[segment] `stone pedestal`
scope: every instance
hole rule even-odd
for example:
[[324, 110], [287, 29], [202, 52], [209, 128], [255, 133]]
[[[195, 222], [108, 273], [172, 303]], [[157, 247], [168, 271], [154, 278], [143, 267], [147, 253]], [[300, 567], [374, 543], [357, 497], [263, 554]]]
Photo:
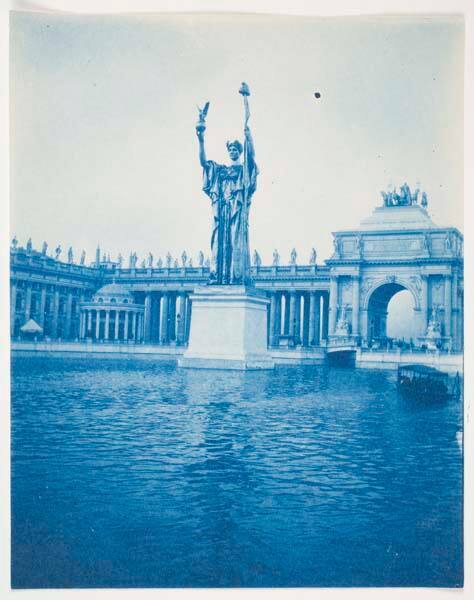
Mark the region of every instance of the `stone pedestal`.
[[267, 308], [269, 300], [252, 288], [241, 286], [213, 286], [198, 287], [190, 298], [192, 305], [192, 314], [188, 349], [177, 363], [180, 367], [242, 370], [253, 369], [270, 369], [275, 366], [267, 347]]

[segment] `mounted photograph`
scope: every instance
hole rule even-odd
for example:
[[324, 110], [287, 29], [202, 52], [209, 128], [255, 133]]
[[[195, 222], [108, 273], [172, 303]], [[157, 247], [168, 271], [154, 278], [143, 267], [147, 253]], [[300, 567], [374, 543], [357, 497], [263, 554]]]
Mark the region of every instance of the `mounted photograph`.
[[10, 12], [10, 142], [11, 588], [18, 589], [63, 588], [144, 588], [463, 587], [463, 477], [464, 301], [463, 238], [464, 20], [459, 16], [298, 17], [233, 14], [151, 14], [87, 15], [17, 11]]

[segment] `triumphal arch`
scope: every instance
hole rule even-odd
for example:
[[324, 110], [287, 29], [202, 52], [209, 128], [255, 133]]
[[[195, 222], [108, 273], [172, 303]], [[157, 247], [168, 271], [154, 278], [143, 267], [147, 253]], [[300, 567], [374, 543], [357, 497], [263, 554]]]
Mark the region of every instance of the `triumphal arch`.
[[463, 311], [462, 234], [453, 227], [439, 227], [432, 221], [426, 206], [426, 199], [420, 204], [410, 196], [403, 202], [390, 200], [384, 193], [384, 204], [379, 207], [354, 230], [334, 232], [334, 253], [327, 262], [330, 278], [329, 337], [328, 350], [368, 345], [387, 336], [387, 305], [395, 294], [402, 290], [409, 290], [413, 299], [413, 318], [416, 328], [414, 343], [458, 351], [463, 347]]

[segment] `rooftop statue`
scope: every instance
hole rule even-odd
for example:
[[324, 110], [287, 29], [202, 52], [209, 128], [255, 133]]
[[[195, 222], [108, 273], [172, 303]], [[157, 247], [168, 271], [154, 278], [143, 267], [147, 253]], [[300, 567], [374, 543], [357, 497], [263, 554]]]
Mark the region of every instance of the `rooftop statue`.
[[199, 155], [200, 163], [203, 168], [203, 191], [210, 197], [213, 216], [213, 225], [211, 241], [210, 283], [221, 284], [247, 284], [250, 278], [250, 258], [248, 232], [248, 216], [252, 197], [255, 192], [258, 170], [255, 160], [254, 146], [248, 123], [250, 115], [248, 100], [250, 93], [248, 85], [243, 82], [238, 92], [243, 96], [244, 106], [244, 146], [237, 140], [226, 142], [231, 164], [223, 165], [207, 159], [205, 151], [204, 136], [206, 128], [205, 122], [209, 106], [209, 101], [199, 112], [199, 120], [196, 126], [196, 132], [199, 143]]
[[428, 204], [428, 202], [426, 192], [424, 192], [422, 193], [421, 206], [425, 208], [426, 208]]
[[153, 254], [150, 252], [149, 251], [147, 263], [149, 268], [151, 268], [153, 265]]
[[80, 264], [83, 265], [85, 264], [86, 253], [84, 249], [81, 254], [80, 260]]
[[11, 245], [14, 250], [18, 247], [18, 241], [16, 236], [14, 236], [14, 239], [13, 237]]
[[[417, 204], [420, 190], [417, 182], [417, 188], [413, 193], [406, 182], [399, 188], [399, 194], [394, 186], [393, 191], [384, 192], [386, 191], [381, 191], [384, 206], [409, 206]], [[427, 203], [426, 198], [426, 193], [423, 191], [421, 205], [426, 207]]]
[[313, 247], [310, 254], [309, 262], [311, 265], [315, 265], [317, 260], [317, 256], [316, 249]]
[[292, 265], [296, 265], [297, 255], [296, 249], [294, 248], [293, 248], [290, 254], [290, 264]]
[[42, 253], [45, 257], [47, 253], [47, 251], [48, 245], [46, 241], [44, 241], [42, 245]]
[[138, 259], [136, 252], [134, 252], [130, 254], [129, 263], [129, 268], [134, 269], [136, 268], [136, 266]]
[[55, 250], [55, 259], [58, 260], [62, 252], [62, 249], [60, 245], [58, 245]]
[[121, 254], [122, 253], [119, 253], [117, 259], [118, 268], [121, 269], [122, 267], [123, 262], [123, 258]]
[[30, 237], [27, 242], [26, 248], [27, 252], [31, 252], [32, 250], [32, 241], [31, 237]]
[[260, 267], [261, 265], [261, 258], [257, 250], [255, 250], [253, 256], [253, 265], [256, 267]]
[[166, 266], [167, 268], [171, 268], [172, 264], [172, 257], [170, 253], [168, 252], [166, 256]]
[[199, 251], [198, 257], [198, 261], [199, 267], [203, 267], [205, 258], [204, 257], [204, 253], [201, 251]]
[[73, 251], [72, 247], [69, 247], [68, 254], [68, 263], [71, 264], [73, 263], [74, 256], [73, 255]]
[[183, 251], [181, 258], [182, 262], [182, 266], [184, 269], [187, 265], [187, 255], [186, 251]]
[[272, 265], [275, 267], [279, 266], [280, 262], [280, 257], [279, 253], [277, 249], [275, 249], [273, 253], [273, 260]]

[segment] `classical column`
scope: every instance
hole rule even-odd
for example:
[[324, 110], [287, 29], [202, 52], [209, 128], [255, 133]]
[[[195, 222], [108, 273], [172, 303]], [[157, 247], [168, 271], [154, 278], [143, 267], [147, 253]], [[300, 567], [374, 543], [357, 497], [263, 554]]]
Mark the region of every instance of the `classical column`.
[[45, 313], [46, 299], [47, 289], [46, 285], [43, 285], [41, 291], [40, 307], [39, 316], [39, 325], [44, 328], [45, 320]]
[[317, 306], [316, 300], [317, 296], [315, 291], [311, 291], [309, 297], [309, 345], [316, 345], [316, 326], [315, 328], [316, 320], [316, 304]]
[[296, 291], [295, 304], [294, 330], [295, 341], [297, 344], [301, 344], [301, 303], [302, 297], [300, 293]]
[[189, 340], [189, 336], [191, 323], [192, 305], [192, 302], [189, 296], [187, 294], [186, 305], [186, 321], [185, 332], [185, 336], [186, 344]]
[[69, 339], [71, 336], [71, 325], [72, 307], [73, 293], [70, 291], [67, 296], [66, 315], [66, 326], [65, 331], [62, 336], [66, 339]]
[[337, 298], [338, 284], [337, 277], [331, 277], [330, 280], [329, 305], [329, 335], [334, 335], [336, 326], [337, 312]]
[[445, 331], [445, 336], [451, 337], [452, 327], [451, 328], [452, 322], [452, 276], [448, 274], [445, 278], [445, 286], [444, 309]]
[[144, 327], [145, 327], [144, 332], [144, 336], [145, 342], [150, 342], [151, 330], [151, 303], [152, 299], [151, 297], [151, 293], [147, 292], [145, 296], [145, 300], [144, 307], [145, 305], [144, 320], [145, 318]]
[[323, 306], [322, 311], [322, 320], [321, 335], [322, 339], [326, 340], [328, 339], [329, 319], [329, 299], [326, 291], [322, 296], [322, 302]]
[[109, 339], [110, 319], [110, 311], [108, 308], [105, 313], [105, 322], [104, 339], [107, 340]]
[[175, 293], [171, 293], [169, 297], [168, 316], [168, 337], [170, 341], [176, 341], [176, 302], [177, 298]]
[[129, 311], [127, 310], [125, 311], [124, 320], [124, 341], [128, 341], [129, 323]]
[[360, 302], [360, 280], [359, 275], [355, 275], [352, 279], [352, 317], [352, 335], [359, 336], [359, 324]]
[[135, 343], [136, 341], [136, 318], [137, 314], [135, 310], [132, 313], [132, 338]]
[[302, 345], [306, 347], [309, 345], [310, 333], [310, 319], [311, 321], [310, 312], [310, 305], [311, 301], [310, 299], [310, 295], [306, 294], [301, 297], [304, 299], [303, 310], [303, 315], [302, 338]]
[[169, 329], [168, 325], [169, 311], [169, 292], [164, 292], [162, 299], [161, 324], [161, 343], [166, 345], [169, 341]]
[[92, 310], [88, 309], [87, 312], [87, 328], [86, 337], [92, 337]]
[[160, 339], [161, 311], [161, 294], [156, 297], [154, 312], [154, 320], [153, 318], [154, 323], [153, 327], [152, 338], [155, 342], [159, 343]]
[[458, 351], [459, 349], [459, 342], [458, 327], [459, 319], [458, 296], [458, 275], [456, 271], [454, 271], [452, 277], [452, 329], [451, 327], [452, 335], [453, 345], [453, 350]]
[[79, 321], [79, 332], [78, 336], [80, 340], [83, 339], [83, 335], [84, 317], [84, 311], [82, 311], [80, 312]]
[[320, 293], [316, 293], [315, 296], [314, 324], [313, 335], [314, 333], [313, 342], [314, 345], [320, 345], [321, 335], [321, 308], [322, 296]]
[[277, 301], [276, 294], [273, 290], [270, 294], [270, 303], [269, 326], [269, 331], [268, 342], [269, 346], [276, 346], [275, 337], [275, 328], [276, 324], [275, 320], [276, 314], [276, 305]]
[[282, 308], [282, 294], [276, 291], [275, 296], [275, 301], [276, 305], [275, 314], [275, 326], [274, 331], [275, 345], [278, 346], [281, 333]]
[[115, 315], [114, 334], [114, 339], [115, 341], [119, 340], [119, 330], [120, 316], [120, 312], [119, 310], [115, 310]]
[[25, 322], [26, 322], [30, 319], [31, 305], [32, 288], [31, 285], [27, 285], [26, 290], [25, 312]]
[[420, 302], [421, 306], [420, 315], [420, 336], [425, 336], [427, 327], [428, 313], [428, 300], [429, 280], [427, 275], [421, 275], [421, 281], [422, 285]]
[[16, 283], [11, 282], [10, 297], [10, 332], [11, 332], [12, 337], [14, 333], [15, 321], [16, 299], [17, 291], [17, 287]]
[[289, 305], [289, 334], [295, 338], [296, 338], [296, 291], [292, 290], [289, 294], [290, 298]]
[[54, 293], [53, 313], [52, 326], [51, 335], [52, 339], [57, 337], [58, 327], [58, 323], [59, 301], [59, 293], [60, 295], [59, 289], [56, 289]]
[[179, 292], [179, 303], [178, 310], [179, 318], [177, 328], [178, 329], [177, 334], [177, 340], [178, 344], [182, 345], [185, 340], [185, 334], [186, 312], [186, 296], [184, 292]]
[[137, 310], [136, 317], [136, 322], [135, 339], [136, 343], [139, 343], [140, 341], [140, 320], [141, 312], [138, 312]]
[[95, 312], [96, 314], [96, 319], [95, 336], [96, 340], [98, 340], [100, 336], [100, 327], [101, 315], [101, 311], [98, 309], [97, 308]]
[[291, 335], [290, 334], [290, 294], [287, 292], [284, 293], [285, 303], [284, 315], [283, 332], [285, 336]]

